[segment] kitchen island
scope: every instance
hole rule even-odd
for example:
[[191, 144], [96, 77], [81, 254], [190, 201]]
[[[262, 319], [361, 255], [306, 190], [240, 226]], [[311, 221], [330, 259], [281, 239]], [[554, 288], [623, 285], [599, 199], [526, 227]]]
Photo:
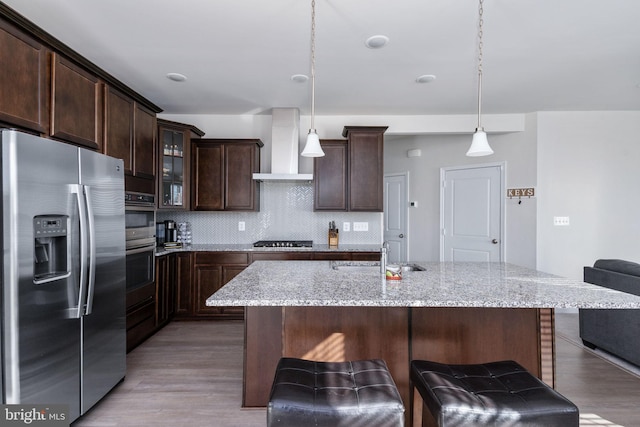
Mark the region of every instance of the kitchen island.
[[447, 363], [479, 363], [495, 360], [514, 359], [553, 387], [555, 381], [554, 328], [553, 308], [640, 308], [639, 297], [505, 263], [459, 263], [415, 262], [424, 271], [406, 271], [400, 281], [385, 280], [378, 267], [369, 263], [312, 261], [264, 262], [259, 260], [250, 266], [207, 300], [206, 305], [245, 306], [245, 350], [243, 406], [265, 406], [278, 359], [283, 356], [330, 361], [381, 358], [386, 361], [408, 409], [409, 389], [409, 360], [426, 359]]

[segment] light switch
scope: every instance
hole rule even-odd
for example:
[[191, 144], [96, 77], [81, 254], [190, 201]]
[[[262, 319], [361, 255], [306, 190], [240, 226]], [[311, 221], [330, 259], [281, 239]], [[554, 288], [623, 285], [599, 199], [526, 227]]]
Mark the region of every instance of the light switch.
[[354, 222], [353, 225], [353, 231], [368, 231], [368, 222]]
[[554, 217], [554, 226], [569, 226], [570, 224], [570, 218], [568, 217]]

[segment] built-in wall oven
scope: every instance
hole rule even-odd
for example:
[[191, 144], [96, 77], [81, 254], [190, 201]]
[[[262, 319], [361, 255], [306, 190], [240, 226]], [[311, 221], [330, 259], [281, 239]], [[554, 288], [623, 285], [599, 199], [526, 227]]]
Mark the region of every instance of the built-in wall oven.
[[155, 196], [151, 194], [146, 194], [126, 192], [125, 197], [126, 256], [126, 286], [128, 292], [155, 282], [155, 251], [156, 247], [155, 228]]

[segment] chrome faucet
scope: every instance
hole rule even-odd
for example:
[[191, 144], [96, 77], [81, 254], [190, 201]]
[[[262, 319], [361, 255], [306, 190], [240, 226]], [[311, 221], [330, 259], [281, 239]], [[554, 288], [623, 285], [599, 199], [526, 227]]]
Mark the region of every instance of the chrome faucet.
[[381, 249], [380, 271], [381, 274], [386, 274], [387, 254], [388, 256], [389, 248], [389, 243], [385, 241], [382, 246]]

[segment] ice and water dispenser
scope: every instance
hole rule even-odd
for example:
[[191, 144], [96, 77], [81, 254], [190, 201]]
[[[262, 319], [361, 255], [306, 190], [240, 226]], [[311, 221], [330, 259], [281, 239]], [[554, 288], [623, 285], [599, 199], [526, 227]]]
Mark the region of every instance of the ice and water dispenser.
[[34, 217], [33, 222], [34, 248], [34, 284], [42, 284], [70, 276], [70, 250], [68, 240], [68, 229], [69, 217], [64, 215], [44, 215]]

